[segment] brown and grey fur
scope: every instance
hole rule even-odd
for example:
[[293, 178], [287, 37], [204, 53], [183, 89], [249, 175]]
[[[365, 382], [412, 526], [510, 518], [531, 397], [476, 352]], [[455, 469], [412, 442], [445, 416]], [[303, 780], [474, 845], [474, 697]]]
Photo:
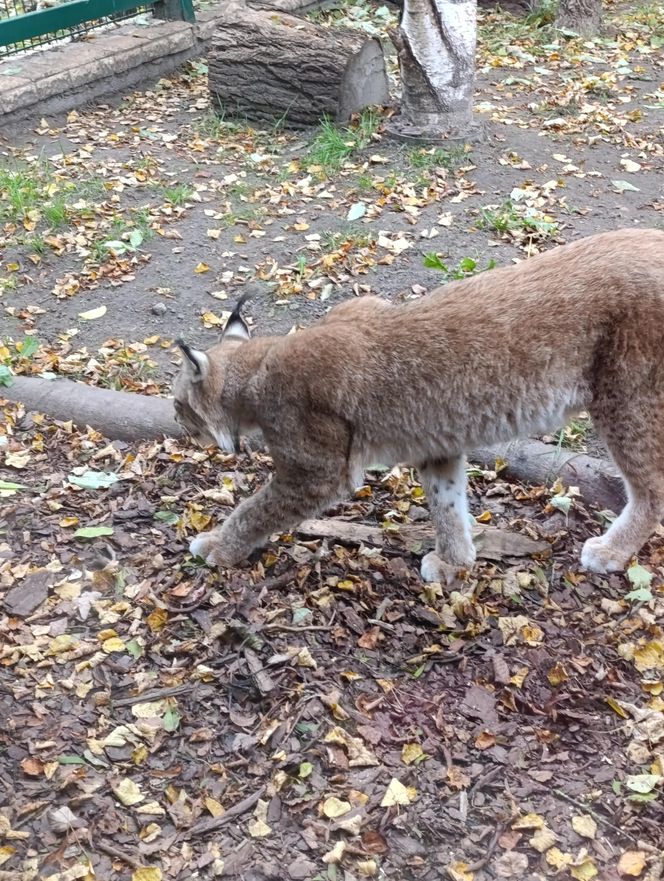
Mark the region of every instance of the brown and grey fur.
[[374, 297], [355, 299], [333, 308], [324, 319], [295, 335], [251, 339], [238, 310], [232, 315], [221, 342], [203, 354], [183, 345], [184, 365], [174, 385], [176, 409], [183, 426], [194, 436], [233, 451], [241, 434], [260, 428], [273, 458], [275, 471], [272, 481], [235, 510], [221, 527], [193, 539], [191, 551], [221, 566], [235, 566], [273, 533], [287, 530], [342, 498], [362, 483], [363, 467], [372, 462], [409, 463], [419, 468], [437, 537], [436, 551], [423, 558], [422, 574], [436, 581], [444, 570], [440, 560], [458, 567], [471, 567], [475, 558], [466, 498], [465, 451], [473, 446], [551, 431], [576, 412], [587, 409], [625, 479], [629, 503], [605, 535], [587, 539], [580, 560], [597, 573], [622, 569], [652, 534], [664, 514], [664, 231], [623, 230], [595, 235], [516, 264], [444, 286], [422, 299], [396, 306]]

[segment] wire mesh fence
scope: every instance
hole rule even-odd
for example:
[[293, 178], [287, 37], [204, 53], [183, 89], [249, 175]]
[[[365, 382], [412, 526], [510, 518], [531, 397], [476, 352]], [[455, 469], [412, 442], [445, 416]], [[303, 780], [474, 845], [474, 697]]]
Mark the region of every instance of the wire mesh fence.
[[144, 2], [137, 0], [0, 0], [0, 59], [11, 55], [20, 54], [42, 47], [48, 47], [60, 42], [85, 39], [89, 33], [143, 15], [152, 13], [159, 0]]

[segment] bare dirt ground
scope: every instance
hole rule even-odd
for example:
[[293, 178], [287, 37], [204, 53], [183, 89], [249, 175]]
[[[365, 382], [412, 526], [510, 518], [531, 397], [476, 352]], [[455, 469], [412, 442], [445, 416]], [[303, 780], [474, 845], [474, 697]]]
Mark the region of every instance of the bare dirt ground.
[[[299, 535], [281, 538], [237, 572], [213, 573], [188, 556], [186, 543], [269, 476], [269, 461], [260, 455], [235, 459], [169, 442], [130, 446], [4, 406], [0, 434], [0, 850], [0, 880], [145, 880], [225, 877], [351, 881], [362, 878], [470, 881], [547, 878], [660, 880], [664, 872], [664, 558], [659, 536], [624, 577], [590, 578], [578, 568], [579, 545], [611, 515], [593, 510], [566, 488], [512, 486], [494, 472], [472, 472], [471, 505], [479, 523], [502, 529], [504, 547], [448, 590], [423, 586], [417, 573], [422, 547], [403, 539], [410, 524], [426, 523], [426, 504], [415, 474], [406, 468], [368, 474], [366, 487], [332, 514], [379, 532], [378, 543]], [[259, 132], [211, 114], [202, 63], [114, 104], [39, 122], [33, 130], [0, 139], [1, 378], [9, 372], [54, 372], [151, 394], [165, 390], [174, 362], [170, 341], [179, 334], [204, 347], [214, 340], [234, 298], [250, 290], [249, 314], [260, 333], [306, 325], [336, 301], [369, 291], [397, 299], [595, 231], [633, 225], [662, 226], [662, 137], [664, 16], [661, 5], [608, 7], [609, 35], [590, 43], [554, 34], [546, 22], [484, 12], [481, 25], [477, 103], [489, 137], [469, 150], [429, 151], [385, 142], [381, 114], [366, 114], [349, 132]], [[350, 6], [339, 17], [384, 30], [387, 13]], [[513, 544], [522, 535], [545, 542], [536, 553], [521, 557]], [[584, 443], [583, 426], [568, 427], [564, 442]]]

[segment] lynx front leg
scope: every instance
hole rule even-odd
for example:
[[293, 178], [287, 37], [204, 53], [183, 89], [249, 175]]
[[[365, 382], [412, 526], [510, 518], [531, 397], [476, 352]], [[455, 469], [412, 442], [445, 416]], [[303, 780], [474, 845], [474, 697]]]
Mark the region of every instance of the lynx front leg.
[[472, 567], [476, 557], [473, 541], [467, 499], [465, 461], [464, 455], [427, 462], [419, 469], [422, 482], [428, 500], [430, 513], [436, 536], [436, 549], [422, 559], [421, 574], [424, 581], [447, 581], [451, 569]]
[[303, 472], [297, 483], [283, 480], [277, 475], [272, 481], [253, 496], [241, 503], [223, 525], [209, 532], [200, 534], [190, 542], [190, 551], [193, 555], [204, 557], [208, 563], [222, 567], [232, 567], [245, 560], [255, 548], [265, 543], [271, 534], [289, 529], [333, 503], [339, 495], [336, 482], [312, 475], [309, 480]]

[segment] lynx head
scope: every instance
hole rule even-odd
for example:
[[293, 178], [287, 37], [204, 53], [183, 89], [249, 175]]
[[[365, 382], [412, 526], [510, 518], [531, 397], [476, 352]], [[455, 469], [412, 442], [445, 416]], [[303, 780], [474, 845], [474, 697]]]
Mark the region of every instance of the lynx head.
[[250, 335], [248, 326], [241, 314], [241, 308], [246, 299], [246, 295], [239, 300], [230, 316], [222, 334], [221, 341], [206, 352], [193, 349], [180, 339], [175, 342], [183, 354], [183, 363], [173, 385], [174, 403], [176, 419], [188, 435], [202, 445], [216, 444], [225, 452], [238, 452], [240, 427], [238, 415], [224, 407], [224, 389], [229, 359], [237, 349], [249, 339]]

